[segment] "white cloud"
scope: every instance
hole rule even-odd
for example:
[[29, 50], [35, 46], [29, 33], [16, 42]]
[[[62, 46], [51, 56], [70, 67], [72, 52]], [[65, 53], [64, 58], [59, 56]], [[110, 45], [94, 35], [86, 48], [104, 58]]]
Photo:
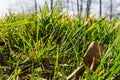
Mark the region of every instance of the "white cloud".
[[[30, 1], [26, 0], [0, 0], [0, 16], [2, 16], [10, 10], [16, 12], [17, 11], [21, 11], [23, 6], [24, 10], [30, 10], [34, 5], [34, 0], [28, 0]], [[38, 4], [38, 5], [43, 6], [44, 4], [44, 0], [36, 0]]]
[[115, 0], [116, 2], [120, 2], [120, 0]]
[[118, 11], [120, 11], [120, 6], [115, 9]]
[[9, 2], [10, 1], [4, 0], [5, 1], [1, 0], [0, 1], [0, 16], [1, 16], [8, 11], [5, 9], [9, 8], [9, 4], [8, 6]]
[[[18, 11], [22, 11], [22, 9], [23, 7], [25, 11], [31, 10], [31, 7], [33, 10], [34, 6], [34, 0], [28, 0], [30, 1], [26, 0], [0, 0], [0, 16], [1, 16], [8, 12], [10, 9], [15, 12]], [[99, 11], [99, 1], [98, 3], [99, 0], [94, 1], [94, 0], [93, 1], [91, 7], [92, 10], [91, 11], [92, 13], [90, 14], [94, 14], [97, 13], [98, 15]], [[104, 0], [102, 8], [103, 15], [106, 11], [107, 10], [103, 7], [107, 4], [105, 3], [110, 3], [110, 1], [108, 0]], [[42, 7], [44, 6], [44, 1], [46, 0], [36, 0], [39, 7], [39, 4], [41, 8]], [[83, 6], [85, 12], [86, 4], [86, 0], [83, 1], [84, 5], [83, 3]], [[74, 7], [74, 11], [77, 12], [76, 6], [77, 8], [76, 4], [73, 6]], [[68, 9], [72, 9], [72, 7], [71, 3], [69, 3], [69, 7], [71, 7]], [[120, 0], [116, 0], [113, 2], [120, 3]], [[50, 0], [47, 0], [49, 7], [50, 5]], [[120, 7], [119, 7], [117, 8], [115, 9], [119, 11], [120, 11]], [[77, 2], [75, 1], [77, 0], [69, 0], [72, 1], [75, 3]], [[72, 13], [71, 11], [70, 13]]]

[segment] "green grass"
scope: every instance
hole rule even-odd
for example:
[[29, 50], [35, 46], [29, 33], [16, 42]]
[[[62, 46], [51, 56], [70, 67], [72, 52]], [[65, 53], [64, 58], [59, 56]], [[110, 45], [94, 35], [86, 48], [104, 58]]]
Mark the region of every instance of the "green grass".
[[[59, 77], [57, 73], [59, 72], [63, 75], [62, 79], [64, 80], [66, 76], [70, 74], [73, 70], [77, 68], [81, 61], [86, 49], [87, 49], [88, 45], [93, 41], [98, 41], [99, 44], [103, 45], [106, 49], [105, 51], [99, 66], [98, 67], [90, 76], [87, 71], [84, 74], [80, 79], [95, 80], [112, 80], [116, 78], [116, 77], [120, 77], [120, 45], [120, 24], [119, 26], [120, 19], [115, 18], [115, 19], [109, 21], [104, 17], [97, 20], [98, 19], [84, 21], [84, 19], [79, 16], [71, 18], [68, 16], [59, 12], [58, 8], [54, 8], [52, 12], [49, 10], [47, 4], [41, 11], [41, 13], [37, 14], [31, 13], [27, 16], [23, 13], [14, 14], [10, 14], [10, 16], [5, 16], [5, 18], [4, 19], [0, 19], [0, 41], [4, 41], [5, 45], [4, 46], [0, 46], [0, 79], [3, 79], [14, 80], [18, 78], [19, 80], [23, 79], [24, 80], [28, 78], [32, 80], [40, 80], [40, 75], [47, 77], [47, 73], [48, 73], [50, 78], [55, 80]], [[7, 70], [2, 71], [3, 68]], [[90, 18], [93, 19], [94, 17]]]

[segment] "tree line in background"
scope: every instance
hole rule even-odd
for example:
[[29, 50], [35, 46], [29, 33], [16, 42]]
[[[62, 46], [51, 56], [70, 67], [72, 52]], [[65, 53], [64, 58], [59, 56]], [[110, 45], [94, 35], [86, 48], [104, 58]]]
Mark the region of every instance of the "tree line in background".
[[[77, 4], [76, 7], [77, 5], [77, 12], [81, 14], [82, 16], [83, 10], [83, 1], [85, 0], [76, 0]], [[87, 18], [90, 14], [91, 4], [91, 0], [87, 0], [86, 12], [85, 13]], [[113, 12], [112, 14], [113, 8], [112, 10], [113, 6], [113, 2], [114, 1], [110, 0], [110, 7], [109, 5], [110, 11], [110, 20], [113, 16]], [[102, 0], [99, 0], [99, 17], [103, 16], [102, 15]], [[70, 0], [66, 0], [67, 4], [66, 3], [67, 7], [68, 10], [68, 6], [71, 1], [71, 3], [73, 6], [74, 2]], [[51, 0], [50, 3], [50, 8], [52, 11], [53, 5], [53, 0]], [[35, 11], [37, 14], [37, 4], [36, 0], [34, 0], [35, 4]], [[64, 0], [59, 0], [62, 2]]]

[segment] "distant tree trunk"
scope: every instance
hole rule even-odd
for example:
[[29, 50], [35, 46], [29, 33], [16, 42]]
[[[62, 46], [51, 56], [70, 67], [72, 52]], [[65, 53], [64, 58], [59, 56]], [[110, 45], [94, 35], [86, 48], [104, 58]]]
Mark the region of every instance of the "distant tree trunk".
[[90, 12], [91, 0], [87, 0], [87, 4], [86, 11], [86, 16], [88, 19]]
[[80, 12], [82, 16], [83, 7], [82, 3], [83, 5], [83, 0], [79, 0], [81, 1], [80, 4]]
[[79, 14], [79, 0], [77, 0], [77, 10]]
[[71, 3], [72, 7], [71, 5], [72, 8], [72, 11], [74, 11], [74, 5], [72, 1]]
[[39, 4], [39, 10], [41, 13], [41, 8]]
[[67, 10], [69, 7], [69, 0], [67, 0]]
[[110, 0], [110, 19], [112, 19], [112, 0]]
[[99, 17], [103, 16], [102, 15], [102, 0], [100, 0], [100, 10]]
[[53, 7], [53, 0], [51, 0], [51, 11]]
[[36, 0], [34, 0], [35, 8], [35, 12], [37, 15], [37, 4]]

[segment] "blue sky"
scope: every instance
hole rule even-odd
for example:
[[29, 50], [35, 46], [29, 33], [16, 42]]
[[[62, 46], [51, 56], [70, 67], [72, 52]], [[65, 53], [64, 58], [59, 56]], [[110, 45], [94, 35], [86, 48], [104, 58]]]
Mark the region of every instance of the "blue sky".
[[[0, 0], [0, 16], [2, 16], [6, 13], [10, 11], [15, 12], [21, 12], [22, 10], [23, 7], [26, 12], [26, 10], [30, 10], [30, 9], [35, 7], [33, 7], [34, 5], [34, 0]], [[94, 14], [98, 15], [99, 11], [99, 0], [92, 0], [91, 11], [92, 14]], [[101, 0], [104, 1], [102, 8], [103, 10], [102, 9], [103, 14], [109, 13], [108, 12], [107, 13], [105, 7], [108, 6], [109, 6], [110, 0]], [[39, 7], [43, 7], [44, 5], [44, 1], [46, 0], [36, 0], [38, 4], [39, 5], [41, 6]], [[115, 3], [120, 3], [120, 0], [113, 0], [113, 3], [117, 4]], [[118, 10], [120, 13], [120, 6], [119, 6], [115, 9]], [[84, 8], [86, 8], [85, 1], [87, 0], [83, 0], [84, 2]], [[76, 3], [76, 0], [70, 0], [72, 1]], [[51, 0], [47, 0], [49, 4], [50, 1]], [[76, 5], [74, 5], [74, 8], [76, 8]]]

